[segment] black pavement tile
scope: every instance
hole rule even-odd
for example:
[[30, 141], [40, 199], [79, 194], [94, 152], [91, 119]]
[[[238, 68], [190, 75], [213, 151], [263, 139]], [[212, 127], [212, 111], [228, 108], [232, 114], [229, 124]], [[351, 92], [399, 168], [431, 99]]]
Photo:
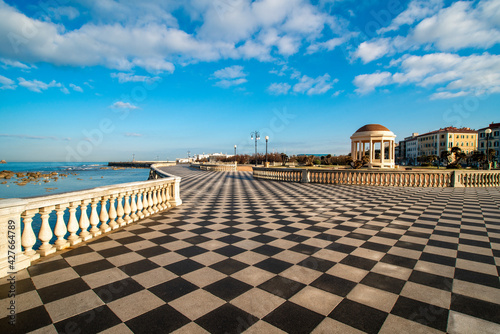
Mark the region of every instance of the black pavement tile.
[[266, 291], [283, 298], [286, 299], [290, 298], [305, 287], [305, 285], [301, 283], [289, 279], [281, 276], [276, 276], [259, 285], [258, 288]]
[[185, 239], [182, 240], [184, 241], [193, 244], [197, 245], [198, 244], [206, 242], [211, 240], [212, 239], [202, 236], [198, 236], [200, 235], [192, 237]]
[[315, 253], [320, 250], [320, 248], [311, 246], [306, 244], [297, 244], [289, 249], [289, 250], [300, 253], [308, 255], [311, 255]]
[[165, 236], [154, 238], [148, 240], [158, 245], [165, 244], [176, 241], [178, 239], [168, 235], [165, 235]]
[[136, 251], [136, 253], [146, 258], [148, 258], [163, 254], [169, 253], [171, 251], [161, 246], [153, 246], [155, 247], [151, 247], [142, 249]]
[[396, 255], [392, 254], [386, 254], [380, 261], [380, 262], [387, 263], [397, 266], [413, 269], [416, 264], [418, 261], [414, 259], [409, 258]]
[[384, 253], [390, 250], [391, 246], [367, 241], [359, 247], [364, 248], [380, 252], [384, 252]]
[[200, 288], [180, 277], [174, 279], [157, 285], [148, 289], [151, 292], [166, 302], [169, 302], [185, 295]]
[[353, 255], [348, 255], [348, 256], [341, 260], [340, 263], [350, 266], [355, 267], [366, 270], [370, 270], [376, 265], [377, 261], [372, 260], [360, 257]]
[[192, 257], [208, 252], [208, 250], [197, 246], [195, 246], [194, 245], [189, 247], [177, 250], [175, 252], [182, 255], [186, 257]]
[[241, 333], [250, 328], [253, 324], [259, 320], [259, 319], [248, 313], [228, 303], [226, 303], [220, 307], [201, 317], [194, 322], [210, 333]]
[[250, 238], [250, 240], [251, 240], [265, 244], [269, 243], [277, 239], [277, 238], [266, 235], [260, 235]]
[[303, 333], [310, 333], [325, 317], [317, 313], [298, 305], [288, 301], [286, 302], [264, 317], [263, 320], [279, 328], [288, 333], [296, 334]]
[[453, 279], [451, 278], [441, 276], [415, 270], [411, 274], [408, 280], [417, 283], [435, 288], [447, 291], [451, 291], [452, 289]]
[[224, 247], [216, 249], [213, 251], [215, 252], [225, 256], [230, 257], [235, 256], [246, 251], [247, 250], [231, 245], [229, 245]]
[[435, 263], [448, 266], [454, 267], [456, 263], [456, 258], [453, 258], [445, 256], [434, 254], [423, 252], [421, 255], [419, 260]]
[[345, 297], [357, 284], [357, 283], [341, 278], [327, 274], [323, 274], [322, 276], [318, 277], [315, 281], [310, 284], [312, 286], [340, 296]]
[[[93, 249], [86, 245], [84, 246], [77, 247], [61, 254], [62, 257], [65, 258], [78, 255], [90, 253], [95, 251]], [[105, 238], [101, 238], [96, 240], [97, 241], [93, 241], [93, 244], [95, 244], [99, 242], [103, 242], [102, 239], [110, 239], [104, 241], [108, 241], [112, 239], [105, 237]]]
[[133, 333], [143, 333], [147, 334], [152, 333], [169, 333], [174, 331], [189, 323], [189, 319], [169, 305], [163, 305], [132, 319], [125, 322], [125, 324], [131, 329]]
[[132, 250], [122, 245], [123, 246], [119, 246], [111, 248], [100, 250], [96, 252], [101, 255], [105, 258], [107, 258], [124, 254], [132, 252]]
[[117, 325], [123, 322], [105, 305], [99, 307], [77, 315], [54, 324], [55, 327], [59, 333], [98, 333]]
[[256, 248], [251, 251], [268, 256], [272, 256], [277, 254], [283, 251], [283, 249], [269, 245], [263, 245], [261, 246]]
[[30, 276], [34, 276], [43, 274], [70, 267], [70, 266], [66, 261], [65, 259], [58, 259], [60, 260], [56, 260], [47, 262], [41, 262], [36, 264], [32, 266], [27, 269], [30, 275]]
[[379, 289], [398, 294], [400, 293], [404, 286], [406, 281], [392, 277], [372, 272], [369, 272], [363, 279], [360, 283]]
[[348, 299], [345, 299], [327, 316], [333, 319], [368, 333], [378, 333], [388, 315], [388, 314], [384, 312]]
[[223, 273], [227, 275], [232, 275], [232, 274], [241, 270], [249, 266], [249, 265], [233, 259], [229, 258], [227, 259], [211, 265], [209, 267]]
[[429, 327], [437, 329], [446, 333], [449, 311], [439, 307], [401, 296], [400, 295], [391, 312], [391, 313], [409, 320], [417, 322]]
[[177, 262], [164, 266], [164, 268], [180, 276], [199, 269], [204, 267], [204, 265], [190, 259], [186, 259], [181, 261]]
[[15, 283], [15, 287], [11, 285], [11, 283], [4, 284], [0, 285], [0, 299], [8, 298], [9, 292], [15, 289], [15, 294], [18, 295], [22, 294], [26, 292], [32, 291], [36, 289], [30, 277], [22, 280], [17, 280], [16, 275], [10, 275], [3, 278], [2, 279], [3, 282], [7, 281], [11, 276], [15, 277], [11, 282]]
[[399, 240], [394, 246], [401, 248], [419, 251], [423, 251], [423, 250], [425, 247], [425, 245], [403, 241]]
[[47, 303], [67, 297], [90, 289], [83, 279], [79, 278], [75, 278], [64, 282], [53, 285], [48, 286], [37, 290], [38, 293], [43, 303]]
[[74, 266], [73, 265], [73, 269], [81, 276], [84, 276], [90, 274], [100, 271], [116, 267], [111, 263], [105, 259], [101, 259], [103, 260], [99, 260], [80, 265]]
[[500, 282], [498, 276], [495, 276], [477, 272], [467, 270], [459, 268], [455, 268], [455, 273], [454, 278], [457, 279], [491, 287], [495, 288], [500, 289]]
[[224, 300], [228, 302], [249, 290], [254, 288], [250, 285], [235, 279], [231, 277], [227, 277], [223, 279], [209, 285], [203, 288], [203, 289]]
[[292, 266], [293, 264], [287, 262], [272, 258], [268, 258], [268, 259], [262, 261], [256, 264], [254, 264], [254, 266], [259, 268], [270, 272], [276, 274], [278, 274]]
[[458, 251], [457, 255], [457, 259], [458, 258], [481, 263], [495, 265], [495, 260], [493, 256], [489, 256], [485, 255], [472, 253], [463, 251]]
[[304, 267], [322, 272], [326, 272], [327, 271], [337, 263], [330, 261], [324, 259], [318, 258], [312, 256], [305, 259], [298, 263], [298, 265], [300, 265]]
[[15, 319], [15, 325], [11, 325], [8, 318], [0, 319], [0, 333], [27, 333], [46, 326], [50, 325], [52, 322], [50, 316], [43, 305], [21, 312], [17, 313]]
[[115, 241], [122, 244], [123, 245], [129, 244], [141, 241], [144, 241], [145, 239], [136, 235], [137, 236], [131, 236], [119, 239], [115, 239]]
[[428, 241], [427, 245], [437, 247], [456, 250], [458, 249], [458, 244], [454, 243], [453, 243], [437, 240], [432, 239]]
[[485, 301], [457, 294], [452, 294], [451, 303], [451, 310], [466, 314], [471, 316], [489, 321], [495, 323], [500, 324], [500, 305]]
[[144, 289], [144, 287], [131, 278], [125, 278], [125, 279], [107, 284], [93, 289], [93, 290], [101, 299], [105, 303], [109, 303], [113, 301], [134, 293], [140, 291]]
[[233, 244], [241, 241], [245, 239], [237, 236], [232, 235], [228, 235], [218, 239], [216, 240], [223, 242], [227, 244]]
[[349, 254], [353, 251], [357, 249], [357, 247], [340, 243], [334, 242], [333, 243], [325, 247], [325, 249], [340, 252], [347, 254]]
[[118, 268], [128, 275], [132, 276], [151, 270], [159, 267], [159, 265], [147, 259], [146, 259], [131, 263], [118, 267]]
[[302, 235], [294, 234], [290, 234], [286, 236], [282, 238], [282, 239], [299, 243], [301, 243], [309, 239], [310, 238]]

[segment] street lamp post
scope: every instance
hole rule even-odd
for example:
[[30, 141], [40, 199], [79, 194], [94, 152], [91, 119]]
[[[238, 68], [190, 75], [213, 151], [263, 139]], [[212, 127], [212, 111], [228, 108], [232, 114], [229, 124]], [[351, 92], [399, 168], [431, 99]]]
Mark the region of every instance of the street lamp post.
[[266, 158], [265, 156], [266, 160], [266, 166], [267, 168], [268, 158], [268, 144], [269, 136], [267, 136], [265, 137], [266, 143]]
[[253, 131], [255, 132], [251, 132], [251, 139], [252, 141], [255, 137], [255, 166], [257, 166], [257, 141], [260, 140], [260, 133], [257, 131]]
[[236, 156], [237, 149], [237, 145], [234, 145], [234, 155]]
[[487, 169], [490, 170], [490, 166], [489, 149], [489, 138], [492, 131], [490, 128], [486, 129], [485, 131], [487, 142], [486, 149], [487, 165]]

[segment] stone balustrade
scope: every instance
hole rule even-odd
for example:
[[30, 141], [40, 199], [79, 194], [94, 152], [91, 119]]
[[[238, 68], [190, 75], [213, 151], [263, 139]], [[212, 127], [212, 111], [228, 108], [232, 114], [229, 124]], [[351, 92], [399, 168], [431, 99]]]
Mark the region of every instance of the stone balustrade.
[[[10, 272], [16, 272], [29, 266], [31, 262], [39, 258], [91, 239], [159, 212], [182, 204], [180, 196], [180, 177], [173, 176], [159, 170], [157, 165], [152, 165], [149, 181], [127, 183], [59, 194], [22, 199], [14, 199], [0, 200], [0, 277], [4, 277]], [[34, 220], [41, 222], [36, 229], [33, 225]]]
[[377, 186], [418, 187], [496, 187], [500, 186], [500, 171], [456, 171], [444, 170], [440, 171], [436, 170], [432, 171], [399, 171], [377, 170], [336, 170], [279, 168], [253, 168], [253, 176], [258, 179], [265, 179], [281, 181], [311, 183], [334, 184], [366, 185]]
[[196, 168], [201, 170], [212, 171], [217, 171], [228, 172], [237, 171], [237, 164], [236, 162], [234, 163], [225, 163], [227, 164], [221, 163], [214, 164], [206, 163], [192, 163], [189, 165], [193, 168]]

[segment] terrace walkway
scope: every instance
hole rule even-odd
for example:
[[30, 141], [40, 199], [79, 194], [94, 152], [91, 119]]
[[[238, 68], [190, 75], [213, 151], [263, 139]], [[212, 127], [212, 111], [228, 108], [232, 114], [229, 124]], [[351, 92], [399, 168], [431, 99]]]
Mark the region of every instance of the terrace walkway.
[[[17, 275], [17, 326], [11, 327], [6, 320], [9, 299], [0, 300], [0, 332], [75, 333], [144, 333], [178, 332], [187, 333], [238, 333], [248, 329], [247, 333], [364, 333], [500, 333], [500, 188], [408, 188], [343, 186], [255, 181], [249, 172], [224, 173], [197, 171], [184, 167], [169, 167], [167, 171], [182, 177], [181, 194], [183, 205], [128, 226], [81, 246], [43, 260]], [[6, 298], [9, 285], [0, 285], [0, 298]]]

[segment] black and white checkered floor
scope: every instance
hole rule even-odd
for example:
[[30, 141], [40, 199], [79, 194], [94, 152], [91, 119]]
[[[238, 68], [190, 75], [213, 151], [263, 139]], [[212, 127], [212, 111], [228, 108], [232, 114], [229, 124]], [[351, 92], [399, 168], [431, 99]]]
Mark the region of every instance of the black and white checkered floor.
[[[195, 171], [185, 167], [171, 167], [169, 171], [184, 178], [181, 185], [182, 206], [154, 216], [66, 252], [44, 260], [17, 274], [17, 326], [7, 324], [7, 309], [10, 299], [0, 299], [0, 332], [73, 333], [207, 333], [362, 333], [500, 333], [500, 188], [455, 189], [342, 186], [255, 181], [249, 172], [227, 173]], [[7, 297], [8, 284], [0, 285], [0, 298]]]

